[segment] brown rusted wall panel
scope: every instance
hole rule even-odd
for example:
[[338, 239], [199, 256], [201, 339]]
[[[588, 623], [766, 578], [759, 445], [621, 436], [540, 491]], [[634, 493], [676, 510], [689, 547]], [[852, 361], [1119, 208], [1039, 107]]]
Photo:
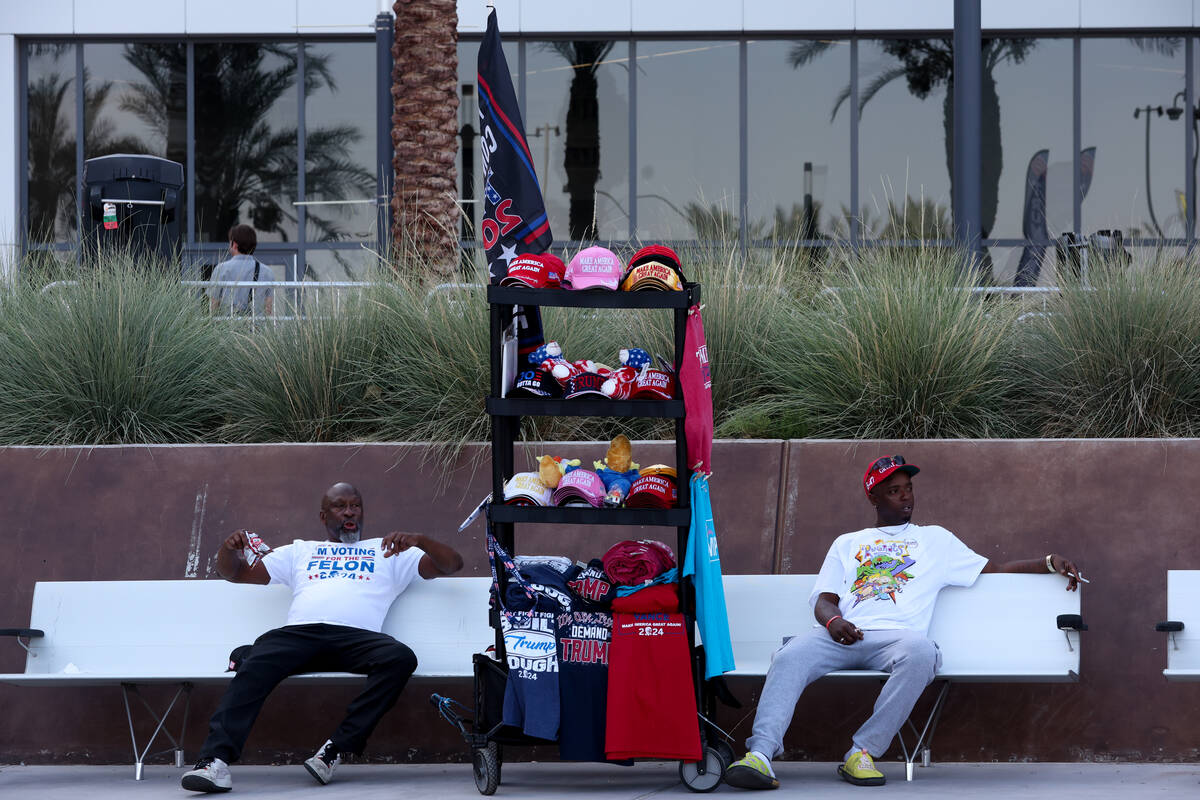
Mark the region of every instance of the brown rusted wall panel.
[[[1164, 641], [1152, 624], [1165, 616], [1165, 570], [1194, 567], [1191, 495], [1200, 478], [1200, 441], [1176, 441], [717, 442], [713, 496], [726, 573], [815, 572], [832, 538], [873, 521], [859, 483], [865, 464], [876, 456], [899, 452], [924, 469], [917, 479], [917, 521], [944, 524], [977, 550], [996, 559], [1035, 557], [1054, 549], [1080, 561], [1094, 583], [1084, 588], [1083, 613], [1092, 630], [1085, 634], [1081, 683], [1069, 685], [964, 685], [953, 688], [934, 745], [935, 760], [1040, 760], [1137, 759], [1196, 760], [1200, 726], [1194, 719], [1200, 684], [1166, 684]], [[211, 557], [222, 538], [235, 527], [254, 527], [270, 541], [319, 536], [318, 501], [323, 488], [340, 479], [361, 487], [372, 532], [402, 528], [419, 530], [455, 543], [467, 559], [466, 575], [487, 575], [480, 522], [460, 535], [456, 526], [490, 487], [486, 447], [470, 447], [448, 472], [418, 445], [276, 445], [250, 446], [0, 449], [0, 458], [9, 558], [0, 562], [0, 626], [27, 624], [36, 580], [157, 579], [211, 576]], [[0, 686], [6, 724], [0, 728], [0, 748], [11, 761], [82, 763], [129, 762], [128, 734], [118, 688], [40, 689]], [[248, 743], [245, 760], [258, 763], [307, 757], [335, 725], [351, 692], [346, 687], [282, 688], [270, 699]], [[462, 757], [463, 743], [426, 702], [431, 690], [469, 700], [469, 682], [415, 681], [372, 739], [370, 759], [432, 761]], [[788, 758], [837, 759], [874, 700], [874, 689], [820, 681], [801, 700], [787, 742]], [[526, 526], [518, 530], [518, 550], [592, 558], [625, 536], [652, 536], [672, 542], [672, 530]], [[720, 719], [744, 739], [762, 680], [732, 681], [745, 710], [720, 709]], [[603, 456], [604, 442], [519, 448], [516, 463], [530, 469], [542, 450], [590, 460]], [[190, 758], [201, 740], [218, 690], [203, 687], [195, 692], [187, 737]], [[24, 654], [11, 640], [0, 645], [0, 673], [23, 670]], [[674, 462], [670, 444], [636, 444], [635, 460]], [[809, 624], [808, 609], [765, 609], [763, 613], [794, 613], [798, 630]], [[554, 753], [512, 749], [509, 758], [552, 758]], [[180, 619], [180, 626], [220, 624], [220, 620]]]
[[[235, 527], [256, 529], [271, 543], [324, 536], [317, 514], [323, 490], [338, 479], [353, 482], [364, 493], [365, 523], [372, 534], [396, 529], [417, 530], [455, 544], [467, 561], [465, 575], [489, 575], [481, 521], [459, 535], [456, 527], [491, 487], [488, 448], [470, 446], [448, 471], [433, 452], [419, 445], [270, 445], [72, 448], [44, 450], [25, 448], [0, 448], [0, 473], [10, 557], [0, 561], [0, 627], [28, 625], [34, 583], [39, 580], [81, 580], [214, 578], [213, 557], [220, 542]], [[129, 738], [119, 688], [49, 689], [0, 686], [0, 703], [6, 718], [0, 729], [0, 749], [9, 761], [84, 763], [129, 762]], [[718, 444], [714, 453], [714, 505], [738, 511], [728, 524], [746, 531], [737, 537], [751, 546], [731, 547], [727, 561], [739, 571], [770, 571], [780, 477], [781, 442]], [[308, 757], [334, 728], [350, 695], [346, 688], [282, 688], [269, 701], [247, 744], [246, 761], [257, 762]], [[415, 681], [372, 739], [370, 757], [386, 760], [443, 760], [466, 753], [460, 735], [437, 716], [427, 701], [432, 690], [470, 701], [470, 682]], [[675, 545], [674, 529], [528, 526], [518, 529], [519, 552], [564, 554], [576, 558], [597, 557], [620, 538], [655, 537]], [[591, 461], [603, 457], [608, 443], [521, 445], [515, 458], [520, 469], [532, 469], [543, 452]], [[214, 688], [196, 689], [186, 740], [193, 756], [218, 695]], [[642, 464], [675, 462], [671, 443], [635, 443], [634, 458]], [[0, 672], [21, 672], [25, 653], [11, 640], [0, 641]], [[220, 625], [216, 619], [179, 619], [180, 626]], [[523, 750], [512, 756], [548, 758], [554, 755]], [[151, 687], [146, 694], [161, 697], [166, 690]]]

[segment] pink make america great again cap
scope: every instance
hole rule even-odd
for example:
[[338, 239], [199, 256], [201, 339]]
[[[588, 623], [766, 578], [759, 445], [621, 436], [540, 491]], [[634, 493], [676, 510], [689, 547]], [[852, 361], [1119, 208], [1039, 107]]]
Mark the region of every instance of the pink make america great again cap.
[[613, 252], [603, 247], [594, 246], [582, 250], [573, 257], [567, 267], [562, 280], [563, 287], [575, 290], [598, 289], [617, 291], [623, 272], [622, 263]]

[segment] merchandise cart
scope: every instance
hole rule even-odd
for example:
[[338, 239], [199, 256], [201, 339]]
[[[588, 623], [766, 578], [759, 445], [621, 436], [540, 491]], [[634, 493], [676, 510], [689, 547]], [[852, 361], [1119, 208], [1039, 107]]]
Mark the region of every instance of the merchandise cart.
[[[676, 557], [682, 566], [690, 529], [690, 472], [684, 428], [685, 406], [681, 397], [670, 400], [588, 398], [566, 399], [504, 397], [503, 336], [513, 322], [515, 307], [559, 306], [602, 310], [657, 309], [673, 312], [674, 351], [673, 361], [677, 376], [682, 362], [688, 309], [700, 301], [700, 285], [688, 282], [682, 291], [580, 291], [489, 286], [486, 293], [490, 309], [490, 392], [485, 403], [492, 429], [492, 502], [487, 506], [488, 519], [498, 543], [515, 556], [515, 524], [563, 524], [657, 526], [676, 529]], [[669, 509], [511, 506], [503, 504], [504, 484], [515, 472], [514, 448], [524, 416], [587, 416], [617, 418], [663, 418], [675, 420], [678, 505]], [[484, 654], [475, 655], [475, 709], [436, 695], [431, 700], [442, 715], [461, 731], [471, 750], [476, 786], [483, 795], [493, 794], [500, 783], [504, 745], [550, 744], [501, 724], [501, 710], [507, 667], [499, 610], [491, 609], [491, 623], [496, 632], [494, 659]], [[712, 722], [714, 699], [704, 683], [702, 656], [695, 646], [695, 599], [691, 579], [680, 578], [680, 609], [685, 621], [695, 690], [702, 755], [698, 762], [680, 762], [680, 779], [694, 792], [715, 790], [734, 755], [727, 736]], [[499, 573], [502, 595], [506, 575]]]

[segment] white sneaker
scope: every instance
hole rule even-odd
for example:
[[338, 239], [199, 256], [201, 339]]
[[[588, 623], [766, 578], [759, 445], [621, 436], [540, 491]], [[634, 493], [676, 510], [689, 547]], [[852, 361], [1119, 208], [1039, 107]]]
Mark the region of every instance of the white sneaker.
[[193, 769], [182, 776], [181, 785], [183, 789], [199, 792], [229, 792], [232, 788], [231, 774], [227, 764], [219, 758], [201, 758]]
[[309, 773], [320, 783], [324, 785], [329, 783], [337, 766], [341, 763], [340, 754], [336, 747], [331, 740], [327, 740], [314, 756], [306, 760], [304, 764]]

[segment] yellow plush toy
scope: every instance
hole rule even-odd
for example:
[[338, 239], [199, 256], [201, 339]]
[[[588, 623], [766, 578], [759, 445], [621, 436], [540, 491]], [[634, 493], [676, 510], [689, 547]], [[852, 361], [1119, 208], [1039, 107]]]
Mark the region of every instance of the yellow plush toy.
[[633, 469], [638, 469], [638, 464], [631, 462], [632, 446], [627, 436], [620, 434], [611, 440], [604, 461], [594, 461], [594, 468], [598, 470], [606, 468], [618, 473], [623, 473]]
[[560, 481], [568, 467], [579, 467], [581, 463], [580, 459], [567, 459], [546, 455], [538, 457], [538, 471], [540, 479], [548, 488], [553, 489], [557, 488]]

